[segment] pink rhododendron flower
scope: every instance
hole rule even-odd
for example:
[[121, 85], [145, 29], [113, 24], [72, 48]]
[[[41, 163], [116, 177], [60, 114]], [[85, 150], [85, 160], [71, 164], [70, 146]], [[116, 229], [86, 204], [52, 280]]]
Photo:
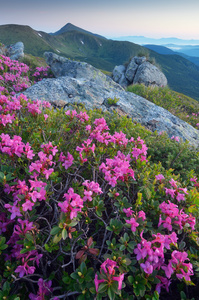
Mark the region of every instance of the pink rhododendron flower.
[[155, 176], [157, 178], [155, 179], [160, 181], [166, 178], [161, 174], [159, 174]]
[[133, 213], [134, 211], [130, 208], [132, 207], [125, 209], [124, 207], [123, 211], [126, 215], [126, 217], [131, 217], [131, 216]]
[[116, 281], [118, 281], [118, 290], [121, 290], [122, 288], [122, 283], [124, 279], [124, 273], [118, 276], [113, 276], [112, 279]]
[[90, 196], [94, 196], [93, 193], [97, 195], [102, 194], [102, 191], [98, 183], [97, 183], [93, 181], [90, 182], [87, 180], [83, 182], [82, 185], [86, 186], [87, 190], [84, 190], [84, 194], [83, 201], [92, 201], [92, 197]]
[[148, 274], [152, 274], [153, 272], [153, 267], [147, 260], [146, 263], [141, 263], [140, 265], [144, 271], [144, 272]]
[[63, 152], [61, 152], [60, 156], [59, 161], [63, 162], [62, 166], [64, 166], [66, 170], [73, 164], [74, 159], [72, 155], [68, 152], [67, 155], [67, 157], [63, 155]]
[[67, 199], [63, 202], [59, 202], [58, 205], [61, 209], [61, 211], [65, 213], [69, 213], [70, 217], [71, 220], [77, 217], [77, 213], [80, 212], [83, 207], [83, 200], [78, 194], [74, 193], [74, 192], [73, 188], [69, 188], [68, 192], [64, 194], [64, 198]]
[[[52, 283], [52, 281], [44, 281], [41, 277], [38, 281], [38, 284], [39, 288], [37, 294], [38, 295], [36, 295], [32, 293], [29, 294], [29, 298], [32, 300], [42, 300], [46, 299], [45, 296], [49, 296], [50, 294], [53, 290], [51, 287]], [[55, 300], [56, 298], [57, 297], [53, 298]]]
[[135, 218], [131, 218], [130, 220], [126, 220], [126, 223], [131, 225], [131, 231], [134, 232], [136, 231], [136, 227], [140, 226], [138, 225], [140, 224], [136, 222]]
[[[95, 283], [96, 292], [98, 292], [98, 290], [100, 283], [105, 282], [107, 282], [108, 285], [111, 285], [113, 281], [117, 281], [118, 283], [118, 290], [121, 290], [122, 288], [122, 283], [124, 279], [124, 274], [120, 274], [117, 276], [115, 276], [116, 271], [115, 268], [119, 269], [118, 268], [117, 264], [115, 261], [108, 259], [101, 264], [100, 271], [100, 278], [103, 274], [103, 278], [99, 279], [97, 274], [95, 274], [94, 284]], [[103, 273], [104, 271], [104, 275]], [[106, 278], [105, 276], [106, 274]]]
[[44, 115], [45, 122], [47, 120], [48, 116], [49, 115], [45, 114]]

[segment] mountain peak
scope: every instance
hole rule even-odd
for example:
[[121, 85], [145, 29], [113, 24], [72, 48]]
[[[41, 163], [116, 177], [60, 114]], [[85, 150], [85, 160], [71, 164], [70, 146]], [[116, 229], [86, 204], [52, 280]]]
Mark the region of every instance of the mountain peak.
[[92, 33], [93, 32], [88, 31], [76, 26], [71, 23], [68, 23], [65, 25], [59, 30], [53, 33], [49, 33], [52, 35], [58, 35], [71, 31], [76, 31], [85, 33], [101, 38], [106, 39], [106, 38], [100, 35]]

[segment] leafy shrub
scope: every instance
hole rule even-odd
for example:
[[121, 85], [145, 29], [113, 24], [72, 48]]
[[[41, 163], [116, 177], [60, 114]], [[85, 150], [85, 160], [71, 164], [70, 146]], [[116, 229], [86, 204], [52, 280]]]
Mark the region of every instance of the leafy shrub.
[[[198, 297], [193, 287], [198, 284], [198, 261], [199, 255], [198, 230], [199, 184], [194, 171], [190, 171], [184, 180], [162, 166], [160, 162], [154, 163], [146, 154], [154, 145], [146, 145], [141, 135], [148, 139], [152, 138], [153, 134], [126, 118], [119, 118], [116, 114], [111, 117], [98, 110], [86, 112], [81, 106], [72, 110], [53, 110], [47, 102], [29, 101], [23, 94], [13, 97], [3, 88], [1, 92], [0, 157], [1, 161], [0, 178], [1, 195], [0, 230], [0, 298], [17, 300], [40, 299], [167, 299], [169, 290], [171, 299], [176, 299], [176, 287], [183, 297], [189, 295]], [[159, 138], [167, 142], [167, 137], [163, 135]], [[178, 145], [177, 141], [170, 141], [172, 145]]]
[[119, 100], [119, 98], [114, 97], [114, 99], [110, 98], [107, 99], [108, 106], [109, 104], [110, 106], [113, 105], [113, 106], [116, 105]]

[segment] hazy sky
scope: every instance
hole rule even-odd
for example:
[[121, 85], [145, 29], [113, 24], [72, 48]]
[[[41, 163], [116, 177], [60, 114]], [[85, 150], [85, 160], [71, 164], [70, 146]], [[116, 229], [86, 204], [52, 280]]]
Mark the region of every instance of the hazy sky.
[[14, 24], [29, 25], [34, 29], [49, 32], [55, 32], [69, 22], [84, 29], [109, 37], [115, 37], [127, 35], [143, 35], [149, 37], [174, 37], [199, 39], [199, 0], [98, 0], [7, 0], [0, 0], [0, 25], [7, 24]]

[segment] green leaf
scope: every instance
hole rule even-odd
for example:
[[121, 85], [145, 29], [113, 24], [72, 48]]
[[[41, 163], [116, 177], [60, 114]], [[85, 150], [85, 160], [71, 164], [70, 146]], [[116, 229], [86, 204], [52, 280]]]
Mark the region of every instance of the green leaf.
[[159, 300], [159, 293], [156, 291], [155, 290], [152, 300]]
[[59, 234], [60, 235], [56, 234], [53, 239], [53, 243], [57, 244], [62, 238], [62, 236], [63, 235]]
[[2, 245], [0, 247], [1, 250], [4, 250], [9, 246], [6, 244]]
[[107, 283], [102, 283], [99, 285], [98, 292], [99, 293], [103, 293], [107, 290], [108, 286]]
[[64, 228], [62, 231], [62, 237], [64, 241], [67, 237], [68, 235], [68, 234], [66, 229]]
[[108, 295], [110, 300], [114, 300], [115, 298], [115, 294], [113, 290], [112, 290], [110, 286], [108, 289]]
[[2, 245], [6, 242], [6, 238], [5, 237], [1, 237], [0, 240], [0, 245]]
[[126, 248], [126, 246], [125, 245], [121, 245], [119, 249], [121, 251], [125, 250]]
[[116, 294], [120, 294], [121, 293], [119, 289], [118, 291], [118, 282], [117, 281], [113, 281], [112, 285], [110, 287], [112, 291]]
[[136, 206], [138, 206], [142, 205], [142, 193], [138, 193], [138, 195], [137, 193], [138, 197], [136, 201]]
[[26, 232], [26, 237], [28, 240], [29, 241], [33, 241], [33, 236], [31, 234], [27, 233]]
[[131, 276], [128, 276], [128, 280], [130, 284], [133, 284], [134, 280], [133, 276], [129, 275]]
[[85, 262], [82, 262], [80, 266], [80, 270], [84, 275], [86, 273], [87, 269], [86, 264], [85, 266]]
[[3, 172], [0, 172], [0, 180], [3, 180], [5, 175], [4, 174]]
[[54, 226], [56, 227], [53, 227], [50, 233], [51, 235], [55, 235], [60, 232], [60, 227], [58, 226]]
[[91, 287], [89, 290], [92, 294], [96, 294], [96, 290], [95, 287]]
[[29, 247], [27, 250], [27, 248], [23, 248], [20, 252], [20, 254], [23, 254], [29, 252], [30, 251]]
[[74, 274], [73, 272], [70, 276], [74, 279], [76, 280], [79, 279], [79, 275], [78, 274], [74, 272]]

